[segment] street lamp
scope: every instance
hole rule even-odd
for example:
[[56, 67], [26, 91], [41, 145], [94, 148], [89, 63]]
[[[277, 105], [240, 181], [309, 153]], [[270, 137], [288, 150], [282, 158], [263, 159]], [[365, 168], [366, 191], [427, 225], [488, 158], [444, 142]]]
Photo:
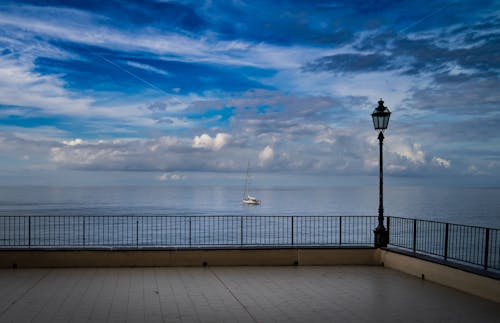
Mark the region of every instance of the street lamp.
[[379, 142], [379, 158], [380, 162], [379, 181], [379, 199], [378, 222], [378, 226], [374, 229], [375, 243], [375, 247], [386, 247], [389, 241], [389, 234], [384, 225], [384, 219], [383, 212], [384, 214], [383, 203], [383, 141], [384, 137], [383, 133], [385, 129], [387, 129], [391, 113], [388, 108], [383, 105], [385, 103], [381, 98], [378, 102], [378, 105], [372, 113], [372, 117], [375, 130], [380, 132], [378, 136]]

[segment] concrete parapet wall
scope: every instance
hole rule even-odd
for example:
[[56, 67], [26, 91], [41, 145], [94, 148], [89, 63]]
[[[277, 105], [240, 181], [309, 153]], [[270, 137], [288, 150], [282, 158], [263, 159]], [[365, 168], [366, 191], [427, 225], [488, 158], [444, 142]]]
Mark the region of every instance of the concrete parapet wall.
[[300, 265], [381, 265], [380, 257], [380, 253], [378, 249], [297, 249], [297, 257]]
[[500, 280], [483, 276], [468, 272], [455, 268], [414, 257], [409, 256], [387, 250], [380, 250], [380, 259], [383, 263], [385, 267], [393, 269], [430, 281], [487, 299], [500, 303]]
[[371, 248], [349, 249], [313, 249], [285, 248], [283, 249], [210, 249], [194, 250], [190, 249], [180, 250], [8, 250], [0, 251], [0, 267], [7, 268], [16, 267], [20, 268], [37, 267], [143, 267], [166, 266], [201, 266], [205, 265], [216, 266], [269, 266], [294, 265], [379, 265], [378, 250]]

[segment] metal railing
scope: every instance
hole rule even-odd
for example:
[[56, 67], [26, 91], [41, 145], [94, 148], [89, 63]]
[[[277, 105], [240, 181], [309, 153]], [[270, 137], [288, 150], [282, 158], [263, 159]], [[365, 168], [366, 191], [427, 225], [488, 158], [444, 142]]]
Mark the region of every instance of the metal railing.
[[500, 270], [500, 229], [489, 228], [455, 224], [441, 222], [395, 217], [389, 217], [387, 224], [389, 232], [389, 245], [408, 250], [412, 252], [416, 255], [421, 254], [439, 258], [444, 260], [468, 265], [472, 265], [485, 270]]
[[[361, 246], [372, 247], [374, 242], [373, 230], [377, 224], [377, 217], [373, 216], [0, 216], [0, 248], [62, 248], [83, 249], [105, 247], [139, 248], [150, 247], [198, 248], [202, 247], [301, 246]], [[479, 267], [485, 270], [500, 271], [500, 229], [496, 229], [397, 217], [387, 217], [387, 228], [389, 232], [389, 246], [407, 250], [416, 255], [420, 254], [452, 262]]]
[[234, 246], [238, 247], [251, 246], [373, 246], [373, 229], [376, 224], [377, 218], [373, 216], [0, 216], [0, 247], [14, 248], [55, 247], [83, 248], [106, 247], [168, 247], [195, 248], [207, 246]]

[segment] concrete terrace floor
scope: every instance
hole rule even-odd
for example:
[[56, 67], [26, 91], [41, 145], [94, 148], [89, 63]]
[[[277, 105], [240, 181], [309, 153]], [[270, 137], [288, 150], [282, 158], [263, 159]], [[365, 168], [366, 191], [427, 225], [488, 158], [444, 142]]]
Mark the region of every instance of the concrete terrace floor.
[[116, 268], [28, 269], [0, 269], [0, 322], [308, 322], [500, 322], [500, 304], [495, 303], [386, 268], [369, 266], [343, 266], [313, 267], [300, 266], [296, 267], [224, 267]]

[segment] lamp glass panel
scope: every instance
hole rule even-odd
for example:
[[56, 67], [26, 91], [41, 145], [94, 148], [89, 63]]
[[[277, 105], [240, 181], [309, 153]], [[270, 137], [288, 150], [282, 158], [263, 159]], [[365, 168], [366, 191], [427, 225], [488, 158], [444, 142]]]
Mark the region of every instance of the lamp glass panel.
[[384, 113], [383, 119], [383, 123], [382, 125], [383, 129], [387, 129], [389, 121], [390, 115], [390, 113]]
[[372, 117], [375, 130], [383, 130], [387, 129], [389, 121], [390, 116], [390, 112], [377, 112], [379, 111], [372, 113]]

